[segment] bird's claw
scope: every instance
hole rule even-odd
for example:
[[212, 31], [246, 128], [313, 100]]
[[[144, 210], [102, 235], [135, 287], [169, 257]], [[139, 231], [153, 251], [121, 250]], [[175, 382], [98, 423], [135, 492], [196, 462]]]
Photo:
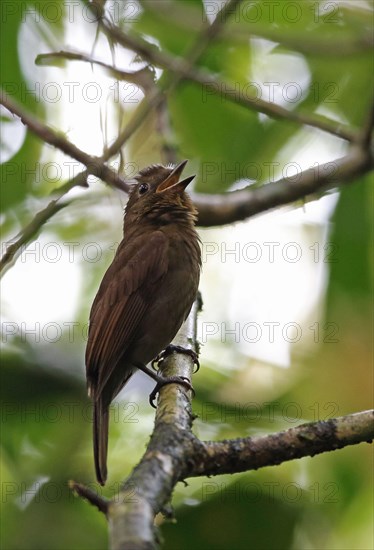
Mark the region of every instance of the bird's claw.
[[154, 403], [157, 394], [163, 386], [173, 383], [179, 384], [185, 386], [187, 390], [191, 390], [193, 398], [195, 396], [195, 392], [190, 382], [186, 377], [178, 376], [172, 376], [164, 379], [160, 378], [155, 387], [149, 396], [149, 402], [152, 407], [156, 409], [156, 405]]
[[162, 363], [167, 357], [173, 353], [181, 353], [189, 356], [193, 359], [195, 366], [196, 364], [196, 368], [194, 371], [194, 375], [200, 369], [200, 365], [197, 353], [191, 349], [180, 346], [170, 344], [160, 353], [157, 356], [151, 363], [153, 369], [158, 371], [156, 365]]
[[151, 366], [153, 370], [158, 371], [158, 364], [163, 361], [163, 352], [160, 352], [151, 362]]

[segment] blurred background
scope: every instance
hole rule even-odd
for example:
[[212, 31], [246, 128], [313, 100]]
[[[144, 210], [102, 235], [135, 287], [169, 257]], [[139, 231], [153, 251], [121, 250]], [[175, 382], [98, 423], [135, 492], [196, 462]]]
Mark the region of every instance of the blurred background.
[[[372, 367], [373, 193], [369, 175], [354, 182], [308, 202], [285, 207], [227, 227], [201, 229], [203, 264], [201, 285], [204, 307], [199, 319], [200, 370], [195, 377], [194, 432], [203, 440], [268, 434], [306, 422], [348, 414], [372, 407]], [[66, 206], [51, 219], [6, 269], [2, 282], [2, 314], [1, 545], [4, 550], [100, 549], [108, 547], [105, 517], [69, 492], [67, 480], [81, 481], [110, 498], [142, 455], [153, 427], [154, 412], [147, 401], [154, 384], [139, 372], [112, 406], [109, 448], [109, 479], [105, 489], [94, 483], [91, 410], [85, 387], [84, 356], [89, 310], [102, 277], [122, 237], [122, 219], [126, 196], [90, 175], [87, 188], [74, 188], [63, 199]], [[165, 549], [373, 549], [372, 451], [369, 445], [361, 445], [244, 474], [187, 480], [189, 485], [178, 484], [173, 500], [175, 521], [158, 518]], [[247, 94], [249, 83], [260, 98], [294, 110], [323, 115], [357, 129], [364, 124], [372, 96], [372, 2], [363, 0], [330, 2], [304, 0], [291, 2], [246, 1], [197, 63], [234, 85], [234, 94]], [[141, 106], [144, 95], [141, 89], [95, 64], [58, 58], [35, 63], [37, 55], [63, 50], [79, 52], [128, 72], [145, 66], [132, 52], [115, 46], [99, 32], [87, 1], [29, 1], [2, 2], [1, 64], [3, 89], [29, 110], [90, 155], [100, 155]], [[284, 177], [297, 177], [301, 170], [344, 156], [348, 143], [321, 130], [271, 118], [235, 104], [197, 84], [182, 82], [167, 99], [171, 130], [170, 140], [181, 159], [189, 158], [186, 175], [196, 173], [194, 192], [213, 193], [260, 185]], [[51, 199], [51, 195], [84, 167], [28, 132], [18, 119], [2, 108], [2, 250]], [[126, 32], [137, 33], [162, 50], [182, 56], [205, 22], [213, 19], [222, 3], [197, 1], [106, 1], [106, 15]], [[152, 114], [110, 163], [130, 178], [145, 165], [164, 161], [165, 141]], [[156, 78], [163, 78], [163, 71], [155, 69]]]

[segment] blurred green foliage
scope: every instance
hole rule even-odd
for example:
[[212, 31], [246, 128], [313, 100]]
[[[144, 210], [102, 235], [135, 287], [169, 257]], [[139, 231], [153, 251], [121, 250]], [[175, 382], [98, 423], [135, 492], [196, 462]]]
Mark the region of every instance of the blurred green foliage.
[[[96, 182], [46, 226], [57, 241], [102, 242], [106, 251], [99, 263], [79, 265], [84, 277], [73, 320], [79, 325], [78, 337], [71, 339], [66, 330], [58, 342], [29, 343], [19, 336], [3, 338], [1, 378], [2, 422], [1, 473], [2, 485], [1, 516], [1, 549], [10, 550], [102, 549], [107, 546], [106, 522], [102, 515], [71, 494], [66, 484], [70, 478], [89, 484], [93, 481], [90, 404], [85, 393], [83, 357], [84, 343], [83, 331], [93, 294], [113, 254], [110, 243], [120, 240], [120, 198]], [[220, 373], [201, 355], [202, 368], [196, 378], [195, 431], [201, 438], [230, 438], [286, 429], [302, 421], [324, 419], [372, 407], [372, 254], [373, 232], [372, 190], [368, 176], [343, 189], [332, 220], [331, 242], [337, 245], [338, 261], [330, 264], [324, 321], [339, 319], [339, 337], [336, 343], [322, 342], [313, 353], [293, 355], [291, 367], [282, 371], [280, 388], [264, 390], [260, 409], [246, 404], [257, 401], [253, 389], [249, 399], [245, 368]], [[177, 523], [159, 518], [165, 549], [239, 550], [244, 548], [293, 550], [308, 549], [372, 549], [372, 478], [370, 446], [364, 445], [247, 474], [190, 480], [188, 486], [178, 486], [173, 501]], [[290, 70], [299, 60], [309, 73], [299, 101], [286, 106], [308, 113], [323, 113], [357, 127], [363, 124], [372, 93], [372, 62], [370, 48], [357, 48], [371, 32], [372, 12], [368, 2], [346, 4], [302, 0], [281, 5], [263, 1], [244, 3], [238, 16], [227, 25], [227, 33], [206, 50], [198, 63], [226, 81], [235, 82], [239, 93], [247, 93], [246, 85], [267, 62], [269, 79], [283, 58], [291, 72], [288, 81], [302, 76]], [[205, 86], [182, 82], [170, 99], [169, 104], [176, 145], [185, 157], [189, 157], [198, 173], [197, 191], [216, 192], [227, 190], [234, 181], [244, 178], [261, 183], [267, 180], [267, 167], [283, 155], [283, 147], [301, 131], [293, 122], [271, 120], [210, 93]], [[63, 48], [66, 29], [72, 25], [80, 33], [80, 20], [67, 17], [68, 1], [3, 2], [3, 25], [0, 48], [3, 86], [23, 105], [43, 119], [47, 117], [45, 105], [24, 91], [36, 86], [23, 67], [25, 53], [35, 42], [28, 43], [25, 26]], [[148, 383], [141, 379], [141, 389], [135, 384], [126, 390], [124, 399], [114, 404], [110, 440], [110, 478], [106, 488], [93, 487], [110, 497], [141, 456], [152, 428], [153, 414], [147, 404]], [[26, 170], [25, 178], [14, 167], [44, 165], [47, 149], [29, 131], [18, 150], [2, 166], [1, 203], [4, 235], [11, 237], [40, 210], [51, 187]], [[182, 56], [197, 36], [202, 20], [202, 1], [140, 2], [137, 18], [118, 23], [149, 38], [161, 48]], [[162, 139], [157, 139], [157, 151], [147, 146], [149, 126], [143, 125], [136, 139], [144, 142], [150, 159], [161, 155]], [[271, 41], [267, 55], [260, 57], [257, 40], [247, 41], [256, 34]], [[126, 3], [108, 2], [113, 13], [125, 14]], [[87, 52], [94, 46], [96, 25], [89, 26]], [[64, 15], [53, 20], [51, 3]], [[34, 10], [38, 17], [25, 18], [24, 9]], [[65, 115], [56, 103], [56, 119]], [[56, 288], [56, 292], [69, 293], [69, 288]], [[341, 56], [339, 43], [349, 52]], [[4, 132], [11, 119], [3, 118]]]

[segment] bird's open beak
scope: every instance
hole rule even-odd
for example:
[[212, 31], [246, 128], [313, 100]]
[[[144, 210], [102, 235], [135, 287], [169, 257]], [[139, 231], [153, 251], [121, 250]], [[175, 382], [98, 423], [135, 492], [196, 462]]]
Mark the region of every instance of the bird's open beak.
[[156, 193], [166, 192], [164, 191], [169, 190], [172, 188], [178, 192], [182, 192], [194, 178], [196, 176], [191, 176], [181, 181], [179, 179], [181, 175], [184, 168], [188, 161], [186, 160], [176, 166], [166, 179], [157, 186]]

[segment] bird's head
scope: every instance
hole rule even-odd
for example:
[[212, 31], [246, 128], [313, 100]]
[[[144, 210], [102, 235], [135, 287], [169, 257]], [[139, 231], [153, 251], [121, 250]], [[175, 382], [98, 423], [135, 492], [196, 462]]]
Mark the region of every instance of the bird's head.
[[185, 191], [189, 183], [193, 180], [195, 176], [188, 177], [180, 181], [180, 177], [187, 162], [186, 160], [174, 167], [167, 167], [160, 165], [152, 165], [140, 171], [135, 178], [136, 182], [130, 193], [128, 202], [126, 208], [125, 223], [133, 223], [137, 221], [146, 222], [148, 221], [153, 224], [160, 225], [186, 220], [194, 222], [196, 217], [196, 210], [190, 198]]

